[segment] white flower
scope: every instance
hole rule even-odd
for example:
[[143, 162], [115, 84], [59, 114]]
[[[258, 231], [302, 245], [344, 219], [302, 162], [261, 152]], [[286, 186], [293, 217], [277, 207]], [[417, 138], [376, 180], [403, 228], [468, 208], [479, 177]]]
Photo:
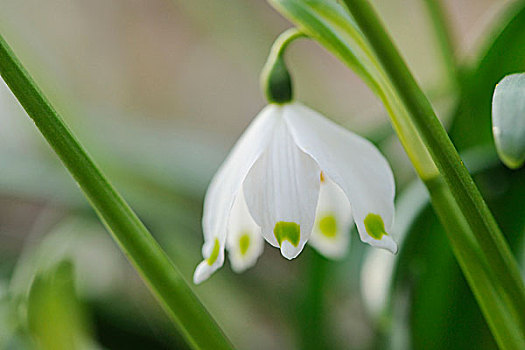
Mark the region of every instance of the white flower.
[[237, 143], [213, 179], [206, 195], [204, 206], [203, 228], [205, 241], [202, 252], [205, 259], [197, 266], [194, 276], [194, 283], [201, 283], [224, 264], [224, 247], [228, 250], [232, 268], [238, 273], [254, 265], [263, 250], [263, 238], [274, 247], [279, 247], [283, 256], [289, 259], [295, 258], [309, 240], [314, 248], [330, 258], [342, 257], [347, 250], [353, 214], [361, 240], [374, 246], [397, 252], [397, 245], [388, 233], [393, 221], [394, 209], [393, 201], [395, 192], [393, 175], [387, 162], [374, 145], [365, 139], [335, 124], [316, 112], [297, 102], [284, 104], [270, 104], [261, 111]]

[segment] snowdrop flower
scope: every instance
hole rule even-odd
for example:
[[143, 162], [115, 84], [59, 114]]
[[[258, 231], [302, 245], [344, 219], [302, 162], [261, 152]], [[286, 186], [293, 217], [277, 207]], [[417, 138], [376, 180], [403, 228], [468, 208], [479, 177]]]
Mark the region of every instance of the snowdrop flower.
[[348, 243], [348, 236], [353, 215], [362, 241], [395, 253], [397, 245], [388, 233], [393, 221], [394, 179], [388, 163], [373, 144], [361, 137], [337, 125], [311, 109], [297, 102], [283, 104], [270, 104], [262, 110], [239, 140], [211, 182], [205, 198], [203, 224], [205, 240], [202, 253], [205, 259], [198, 266], [194, 275], [194, 282], [199, 284], [224, 264], [225, 247], [228, 251], [233, 269], [238, 272], [253, 266], [263, 250], [263, 238], [274, 247], [279, 247], [284, 258], [293, 259], [298, 255], [310, 239], [313, 247], [329, 257], [340, 257], [345, 253]]
[[351, 225], [355, 221], [361, 240], [374, 246], [396, 253], [397, 245], [389, 234], [393, 222], [395, 189], [392, 172], [386, 160], [372, 143], [330, 121], [315, 111], [292, 99], [291, 81], [281, 56], [286, 43], [277, 41], [278, 48], [268, 61], [265, 77], [267, 97], [271, 103], [260, 112], [238, 141], [210, 184], [204, 201], [203, 229], [205, 242], [202, 251], [204, 259], [197, 267], [194, 274], [194, 283], [199, 284], [224, 264], [226, 248], [234, 271], [241, 272], [254, 265], [263, 251], [264, 241], [279, 249], [285, 258], [292, 259], [298, 256], [308, 242], [321, 253], [330, 258], [340, 258], [347, 252]]

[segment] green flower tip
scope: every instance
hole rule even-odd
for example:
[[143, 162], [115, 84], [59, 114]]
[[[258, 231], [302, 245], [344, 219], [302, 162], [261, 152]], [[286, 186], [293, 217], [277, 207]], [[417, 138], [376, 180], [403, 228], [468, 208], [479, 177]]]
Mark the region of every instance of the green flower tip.
[[212, 252], [207, 260], [208, 265], [213, 265], [216, 261], [219, 255], [220, 247], [219, 239], [215, 238], [214, 246]]
[[297, 223], [291, 222], [286, 222], [280, 221], [275, 225], [274, 230], [274, 234], [280, 246], [286, 240], [290, 242], [294, 247], [298, 246], [300, 238], [300, 227]]
[[337, 232], [337, 223], [336, 219], [334, 215], [325, 215], [319, 222], [319, 228], [321, 233], [325, 236], [329, 238], [333, 238], [336, 236]]
[[250, 245], [250, 238], [249, 234], [245, 233], [239, 239], [239, 247], [241, 255], [244, 256], [248, 250], [248, 249]]
[[378, 214], [369, 213], [364, 220], [364, 222], [365, 228], [368, 234], [373, 238], [377, 240], [380, 240], [383, 236], [384, 235], [388, 235], [385, 229], [383, 220], [382, 220], [381, 216], [377, 215]]

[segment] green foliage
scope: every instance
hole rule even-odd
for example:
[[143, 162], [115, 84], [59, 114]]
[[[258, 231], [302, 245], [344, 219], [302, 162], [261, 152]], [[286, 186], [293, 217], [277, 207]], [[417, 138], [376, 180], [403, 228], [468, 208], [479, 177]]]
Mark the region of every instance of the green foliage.
[[[407, 338], [411, 348], [440, 349], [446, 348], [455, 349], [477, 348], [482, 349], [495, 349], [496, 345], [467, 284], [454, 257], [442, 226], [428, 203], [414, 218], [411, 224], [406, 227], [406, 232], [400, 233], [405, 239], [396, 262], [388, 313], [392, 327], [388, 329], [384, 345], [392, 343], [391, 338]], [[525, 171], [511, 171], [497, 162], [494, 154], [486, 149], [482, 149], [472, 157], [466, 157], [470, 162], [472, 170], [476, 173], [475, 179], [496, 218], [500, 222], [510, 244], [517, 256], [522, 253], [525, 230]], [[396, 327], [392, 325], [401, 322], [407, 327]], [[404, 303], [410, 299], [408, 314]], [[495, 186], [494, 181], [500, 184]]]
[[93, 344], [87, 328], [85, 315], [75, 293], [74, 266], [69, 260], [62, 260], [50, 269], [39, 273], [35, 276], [30, 290], [27, 308], [29, 329], [35, 340], [37, 348], [42, 350], [97, 349], [98, 347]]
[[525, 1], [520, 1], [509, 8], [504, 21], [493, 29], [493, 35], [488, 36], [487, 40], [489, 44], [484, 53], [482, 53], [474, 66], [463, 69], [461, 74], [460, 101], [450, 131], [450, 135], [454, 143], [459, 150], [464, 150], [477, 145], [494, 145], [492, 136], [491, 119], [491, 107], [493, 91], [497, 83], [505, 76], [513, 73], [525, 71], [525, 24]]
[[20, 103], [83, 191], [86, 197], [118, 245], [134, 265], [170, 316], [191, 345], [196, 348], [230, 349], [232, 346], [217, 324], [192, 291], [184, 278], [136, 214], [103, 174], [35, 83], [3, 38], [0, 35], [0, 74]]

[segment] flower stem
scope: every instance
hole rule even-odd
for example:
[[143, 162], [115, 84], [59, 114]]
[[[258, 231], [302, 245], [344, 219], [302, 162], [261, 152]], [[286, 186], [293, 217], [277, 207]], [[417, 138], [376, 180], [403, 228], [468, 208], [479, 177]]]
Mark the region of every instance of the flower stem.
[[269, 103], [276, 103], [280, 104], [290, 102], [293, 98], [293, 91], [292, 80], [285, 63], [283, 57], [285, 50], [293, 40], [306, 36], [304, 34], [295, 28], [290, 28], [279, 35], [272, 46], [270, 53], [261, 73], [261, 77], [260, 78], [262, 90], [263, 90]]
[[416, 82], [388, 35], [385, 29], [370, 4], [365, 0], [343, 0], [375, 52], [397, 93], [409, 113], [410, 118], [434, 160], [450, 191], [451, 196], [464, 217], [490, 267], [493, 272], [492, 277], [496, 279], [499, 286], [498, 292], [503, 294], [503, 300], [509, 307], [514, 319], [522, 333], [525, 334], [525, 290], [518, 267], [496, 222], [441, 124], [437, 118], [428, 100]]
[[54, 150], [77, 182], [87, 198], [121, 249], [132, 263], [191, 346], [196, 349], [232, 349], [232, 346], [219, 327], [192, 291], [179, 271], [126, 202], [104, 176], [32, 79], [0, 34], [0, 74], [47, 141]]

